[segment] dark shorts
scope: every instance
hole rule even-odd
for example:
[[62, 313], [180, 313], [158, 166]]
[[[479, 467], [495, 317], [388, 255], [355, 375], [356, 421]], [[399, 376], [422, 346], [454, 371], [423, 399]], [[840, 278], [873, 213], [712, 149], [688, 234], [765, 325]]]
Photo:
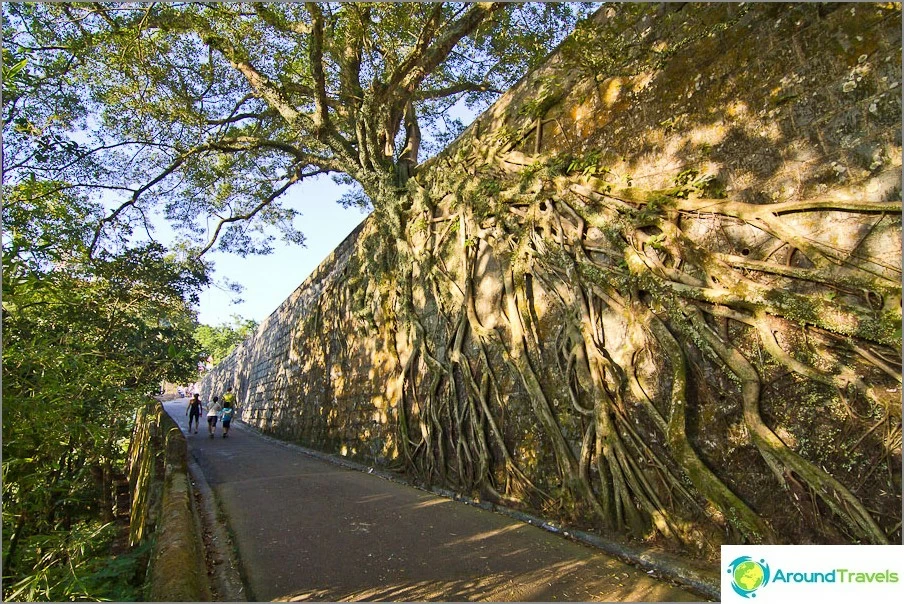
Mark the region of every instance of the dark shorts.
[[189, 417], [191, 421], [191, 418], [199, 419], [200, 415], [200, 410], [189, 410]]
[[215, 416], [208, 416], [207, 418], [208, 424], [214, 427], [215, 427], [217, 423], [218, 417], [214, 415]]
[[224, 419], [222, 423], [222, 426], [227, 429], [229, 428], [231, 423], [231, 419]]

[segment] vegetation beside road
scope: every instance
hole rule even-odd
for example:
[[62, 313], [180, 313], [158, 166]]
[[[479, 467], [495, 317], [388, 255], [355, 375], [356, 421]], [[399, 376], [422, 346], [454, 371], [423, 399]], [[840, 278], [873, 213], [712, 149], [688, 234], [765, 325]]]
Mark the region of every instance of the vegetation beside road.
[[124, 553], [116, 497], [124, 485], [122, 470], [135, 411], [164, 380], [190, 380], [196, 370], [198, 347], [193, 339], [195, 292], [208, 281], [203, 265], [178, 259], [158, 245], [107, 252], [90, 259], [85, 253], [90, 230], [86, 226], [95, 209], [85, 198], [57, 193], [44, 194], [50, 184], [37, 181], [6, 189], [4, 197], [3, 296], [3, 596], [5, 600], [135, 599], [138, 552]]

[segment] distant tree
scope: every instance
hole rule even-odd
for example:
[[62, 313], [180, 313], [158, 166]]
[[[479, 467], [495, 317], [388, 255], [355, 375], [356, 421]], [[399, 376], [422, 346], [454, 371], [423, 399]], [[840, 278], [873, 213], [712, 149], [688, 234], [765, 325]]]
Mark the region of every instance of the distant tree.
[[201, 354], [204, 359], [211, 357], [214, 364], [218, 363], [231, 353], [242, 341], [254, 333], [258, 326], [256, 321], [242, 318], [237, 315], [232, 315], [232, 324], [224, 322], [216, 326], [204, 325], [199, 325], [195, 331], [194, 337], [201, 349]]

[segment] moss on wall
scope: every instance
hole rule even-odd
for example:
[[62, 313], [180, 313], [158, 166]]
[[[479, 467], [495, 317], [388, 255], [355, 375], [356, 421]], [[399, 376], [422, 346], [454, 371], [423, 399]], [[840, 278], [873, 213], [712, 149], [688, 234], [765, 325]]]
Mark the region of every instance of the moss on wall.
[[553, 516], [578, 525], [713, 558], [720, 542], [892, 542], [900, 540], [901, 16], [899, 4], [690, 4], [617, 4], [604, 6], [542, 67], [524, 77], [444, 152], [418, 167], [400, 204], [404, 239], [374, 217], [363, 224], [201, 386], [212, 394], [234, 385], [243, 420], [279, 437], [404, 471], [416, 479]]

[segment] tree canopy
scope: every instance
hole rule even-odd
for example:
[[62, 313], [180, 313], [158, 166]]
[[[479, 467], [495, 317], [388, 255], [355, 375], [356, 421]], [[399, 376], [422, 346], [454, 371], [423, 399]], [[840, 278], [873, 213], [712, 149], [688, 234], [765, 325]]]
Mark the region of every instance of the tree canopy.
[[234, 3], [72, 4], [4, 4], [4, 62], [22, 73], [4, 105], [6, 180], [15, 184], [33, 176], [60, 183], [59, 189], [102, 193], [109, 211], [98, 220], [89, 246], [92, 251], [151, 233], [153, 213], [159, 211], [186, 237], [204, 240], [194, 251], [201, 254], [214, 247], [243, 254], [270, 252], [277, 232], [288, 242], [304, 242], [294, 222], [297, 212], [278, 200], [293, 185], [321, 174], [338, 175], [361, 185], [352, 202], [383, 204], [425, 151], [433, 153], [462, 129], [448, 110], [459, 101], [484, 107], [547, 54], [588, 6], [569, 3], [284, 3]]
[[[49, 113], [40, 118], [20, 94], [35, 82], [24, 58], [12, 64], [4, 47], [3, 99], [5, 132], [16, 132], [28, 138], [27, 130], [43, 119], [47, 129], [30, 142], [14, 137], [10, 147], [30, 155], [28, 170], [4, 174], [2, 227], [3, 435], [3, 597], [12, 600], [131, 599], [138, 597], [133, 577], [140, 566], [139, 551], [116, 557], [108, 556], [119, 527], [113, 523], [117, 476], [121, 474], [134, 413], [163, 380], [187, 380], [195, 374], [198, 351], [192, 336], [199, 289], [208, 283], [207, 265], [149, 240], [128, 246], [104, 246], [89, 256], [94, 226], [103, 216], [103, 206], [71, 182], [53, 179], [50, 169], [78, 156], [78, 150], [61, 142], [64, 127], [55, 125], [66, 116]], [[41, 89], [75, 109], [58, 90]]]

